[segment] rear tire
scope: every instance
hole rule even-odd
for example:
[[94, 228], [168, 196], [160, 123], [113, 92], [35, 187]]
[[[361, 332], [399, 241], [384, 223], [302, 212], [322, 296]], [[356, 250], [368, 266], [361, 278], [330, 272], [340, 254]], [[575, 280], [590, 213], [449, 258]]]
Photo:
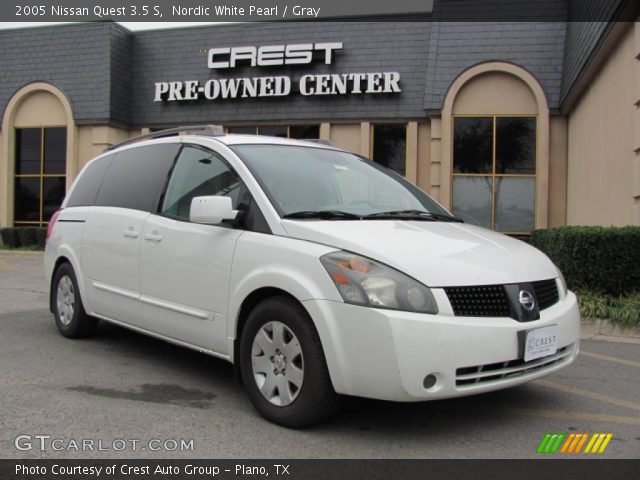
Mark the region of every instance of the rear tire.
[[329, 418], [339, 409], [341, 398], [333, 389], [319, 336], [311, 319], [305, 309], [293, 300], [283, 296], [268, 298], [258, 304], [250, 313], [240, 339], [240, 368], [246, 391], [256, 410], [269, 421], [289, 428], [301, 428], [321, 422]]
[[82, 338], [90, 336], [95, 332], [99, 320], [86, 314], [81, 298], [75, 273], [73, 269], [69, 263], [63, 263], [56, 270], [52, 284], [52, 308], [56, 325], [63, 336], [70, 338]]

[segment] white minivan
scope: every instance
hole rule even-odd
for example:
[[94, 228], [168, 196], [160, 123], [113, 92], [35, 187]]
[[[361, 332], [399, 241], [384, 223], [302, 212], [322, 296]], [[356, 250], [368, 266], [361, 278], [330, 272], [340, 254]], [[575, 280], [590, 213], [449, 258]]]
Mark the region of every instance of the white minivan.
[[410, 182], [373, 162], [326, 144], [258, 136], [221, 134], [220, 129], [187, 127], [152, 133], [117, 146], [86, 164], [48, 226], [44, 268], [50, 284], [50, 307], [60, 332], [69, 338], [91, 335], [101, 319], [230, 361], [236, 366], [253, 405], [266, 418], [283, 426], [300, 427], [322, 421], [337, 410], [342, 394], [394, 401], [420, 401], [475, 394], [517, 385], [557, 371], [573, 362], [579, 351], [580, 318], [575, 295], [568, 291], [560, 272], [544, 254], [522, 241], [460, 221]]

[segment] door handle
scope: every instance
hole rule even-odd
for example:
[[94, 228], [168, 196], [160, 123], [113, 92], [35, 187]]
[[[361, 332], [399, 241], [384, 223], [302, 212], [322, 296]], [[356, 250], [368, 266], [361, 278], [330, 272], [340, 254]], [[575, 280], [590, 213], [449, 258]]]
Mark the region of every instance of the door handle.
[[149, 233], [148, 233], [144, 235], [145, 240], [151, 241], [154, 242], [158, 242], [162, 241], [163, 237], [163, 236], [156, 231], [153, 232]]
[[133, 227], [129, 227], [128, 229], [123, 232], [123, 235], [128, 238], [138, 238], [139, 234]]

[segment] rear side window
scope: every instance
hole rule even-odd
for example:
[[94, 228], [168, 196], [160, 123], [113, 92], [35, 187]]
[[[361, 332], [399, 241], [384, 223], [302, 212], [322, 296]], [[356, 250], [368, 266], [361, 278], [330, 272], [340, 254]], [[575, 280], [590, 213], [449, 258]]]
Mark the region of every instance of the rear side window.
[[111, 165], [115, 155], [113, 154], [92, 161], [88, 163], [78, 181], [74, 187], [70, 197], [67, 203], [67, 207], [82, 206], [91, 206], [95, 203], [97, 195], [106, 173]]
[[96, 205], [126, 208], [144, 211], [156, 211], [159, 199], [166, 183], [167, 177], [179, 148], [179, 144], [160, 144], [134, 148], [117, 153], [104, 179], [96, 200]]

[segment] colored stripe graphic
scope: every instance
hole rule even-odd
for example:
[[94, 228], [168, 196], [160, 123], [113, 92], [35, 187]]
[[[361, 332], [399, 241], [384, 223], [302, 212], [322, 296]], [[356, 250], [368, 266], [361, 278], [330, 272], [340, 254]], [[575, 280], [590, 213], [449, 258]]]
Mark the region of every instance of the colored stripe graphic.
[[582, 436], [581, 440], [579, 442], [576, 447], [575, 453], [580, 453], [581, 450], [583, 446], [587, 440], [589, 435], [586, 433], [585, 432]]
[[565, 433], [547, 433], [543, 438], [537, 449], [537, 453], [543, 453], [545, 454], [550, 453], [554, 453], [557, 451], [566, 435]]
[[546, 433], [539, 445], [537, 449], [537, 453], [544, 453], [546, 445], [552, 434]]
[[[557, 433], [549, 433], [545, 434], [537, 449], [537, 453], [542, 454], [552, 454], [556, 453], [569, 454], [589, 453], [592, 454], [602, 454], [606, 449], [613, 436], [613, 433], [574, 433], [568, 434], [559, 432]], [[583, 453], [583, 448], [586, 443], [586, 447]]]
[[580, 452], [589, 435], [586, 433], [578, 433], [576, 434], [570, 434], [569, 436], [563, 445], [560, 453], [576, 454]]
[[587, 446], [584, 453], [604, 453], [613, 435], [610, 433], [594, 433]]

